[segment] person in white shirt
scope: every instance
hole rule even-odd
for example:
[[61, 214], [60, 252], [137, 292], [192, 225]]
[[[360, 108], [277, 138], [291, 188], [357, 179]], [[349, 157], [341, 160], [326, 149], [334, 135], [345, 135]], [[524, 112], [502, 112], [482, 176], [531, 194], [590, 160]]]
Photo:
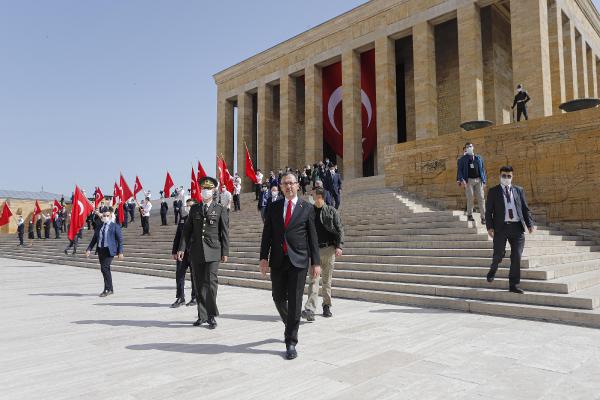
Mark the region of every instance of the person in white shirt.
[[233, 198], [234, 208], [234, 212], [240, 211], [241, 209], [240, 205], [241, 183], [241, 179], [238, 174], [237, 171], [234, 175], [234, 189]]
[[255, 199], [256, 201], [260, 200], [263, 180], [264, 176], [262, 173], [260, 169], [258, 169], [256, 173], [256, 180], [257, 178], [255, 185], [255, 193], [256, 197]]
[[232, 197], [231, 193], [227, 190], [225, 186], [221, 186], [221, 195], [220, 193], [219, 203], [225, 208], [229, 211], [231, 210]]
[[140, 208], [141, 208], [142, 222], [142, 227], [143, 231], [142, 236], [145, 235], [150, 235], [149, 226], [149, 221], [150, 213], [152, 208], [152, 204], [149, 197], [146, 197], [144, 201], [142, 201]]

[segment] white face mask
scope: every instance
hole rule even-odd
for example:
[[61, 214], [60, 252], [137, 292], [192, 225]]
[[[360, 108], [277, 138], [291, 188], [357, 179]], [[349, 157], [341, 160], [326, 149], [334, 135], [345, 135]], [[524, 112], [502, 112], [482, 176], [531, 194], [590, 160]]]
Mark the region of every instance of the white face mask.
[[101, 218], [103, 223], [107, 223], [112, 219], [109, 217], [104, 216]]
[[522, 92], [523, 89], [522, 88], [518, 88], [517, 91], [518, 92]]
[[213, 195], [213, 190], [209, 189], [203, 189], [201, 192], [202, 198], [205, 199], [212, 199]]
[[474, 148], [470, 146], [471, 147], [467, 147], [466, 149], [466, 153], [469, 155], [473, 155], [474, 153]]
[[274, 198], [278, 196], [278, 191], [272, 191], [271, 193]]
[[185, 216], [189, 214], [190, 208], [189, 206], [185, 206], [183, 209], [182, 215], [183, 214]]
[[500, 180], [502, 185], [506, 186], [510, 186], [512, 182], [512, 178], [502, 178], [501, 176]]

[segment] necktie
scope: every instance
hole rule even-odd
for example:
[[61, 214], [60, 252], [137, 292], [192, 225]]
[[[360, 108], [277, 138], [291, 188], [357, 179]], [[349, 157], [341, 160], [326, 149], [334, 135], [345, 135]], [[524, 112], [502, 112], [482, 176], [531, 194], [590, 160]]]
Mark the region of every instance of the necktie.
[[[286, 230], [290, 222], [292, 214], [292, 201], [288, 200], [284, 224]], [[287, 244], [284, 238], [283, 251], [284, 249], [284, 254], [287, 254]]]
[[101, 246], [103, 248], [107, 246], [105, 246], [106, 238], [106, 233], [108, 226], [108, 224], [105, 224], [103, 227], [102, 237], [102, 241]]
[[[511, 203], [511, 198], [508, 187], [505, 187], [505, 193], [507, 204], [510, 205]], [[511, 221], [514, 217], [513, 209], [511, 208], [508, 209], [509, 218]]]

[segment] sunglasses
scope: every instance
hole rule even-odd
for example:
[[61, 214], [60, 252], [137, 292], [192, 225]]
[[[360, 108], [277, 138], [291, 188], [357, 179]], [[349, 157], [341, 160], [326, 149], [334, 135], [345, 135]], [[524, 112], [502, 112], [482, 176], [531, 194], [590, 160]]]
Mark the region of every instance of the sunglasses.
[[509, 179], [513, 177], [512, 175], [506, 174], [501, 174], [501, 178], [507, 178]]

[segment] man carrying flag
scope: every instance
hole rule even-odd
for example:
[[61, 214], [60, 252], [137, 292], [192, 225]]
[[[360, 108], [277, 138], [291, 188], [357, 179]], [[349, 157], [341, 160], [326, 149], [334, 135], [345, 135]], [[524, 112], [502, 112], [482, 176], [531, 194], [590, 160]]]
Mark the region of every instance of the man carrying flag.
[[198, 182], [195, 175], [193, 167], [192, 166], [191, 175], [191, 181], [190, 194], [191, 198], [195, 200], [197, 203], [201, 203], [202, 199], [200, 191]]
[[169, 198], [171, 194], [170, 193], [171, 188], [175, 185], [174, 184], [169, 172], [167, 172], [166, 178], [163, 190], [164, 196], [165, 198]]
[[100, 188], [101, 187], [96, 187], [94, 197], [95, 197], [94, 208], [97, 209], [98, 209], [99, 206], [101, 201], [104, 199], [104, 196]]

